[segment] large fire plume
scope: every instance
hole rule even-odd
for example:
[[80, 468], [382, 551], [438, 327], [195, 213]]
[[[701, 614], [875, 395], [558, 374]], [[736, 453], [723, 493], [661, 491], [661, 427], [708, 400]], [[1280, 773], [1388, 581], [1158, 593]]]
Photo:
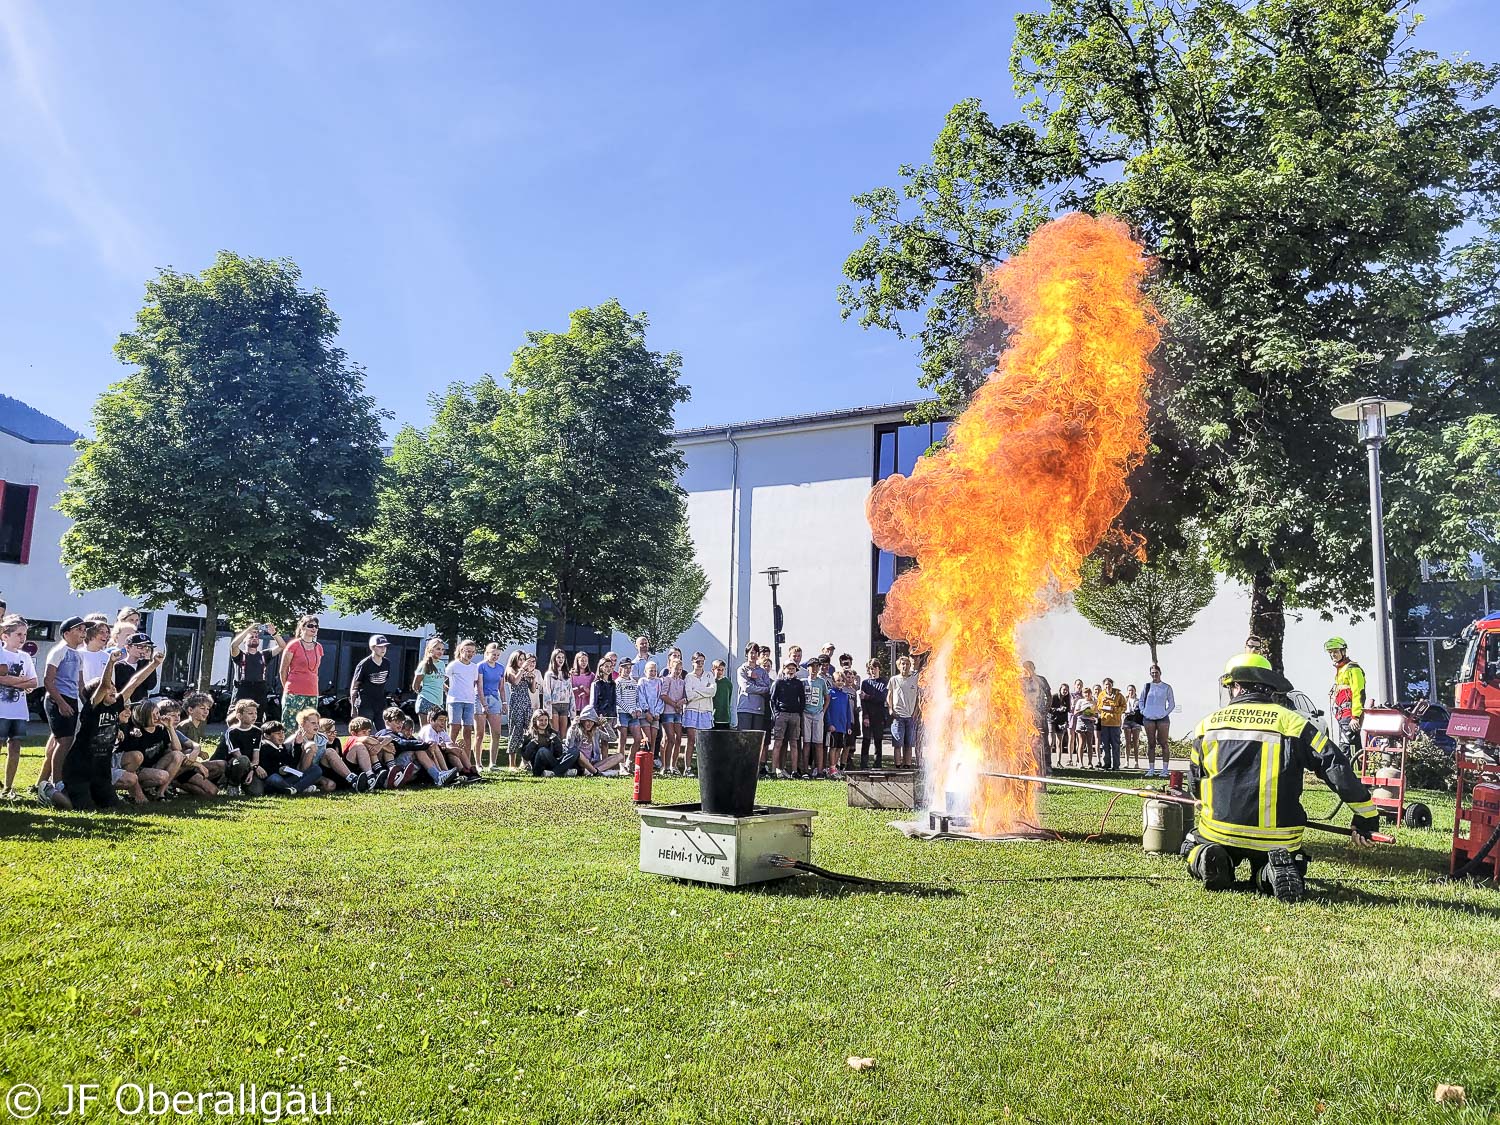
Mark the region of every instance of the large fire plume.
[[1020, 684], [1015, 629], [1076, 585], [1082, 560], [1100, 543], [1128, 499], [1127, 473], [1144, 455], [1148, 360], [1158, 342], [1157, 317], [1141, 289], [1150, 264], [1121, 221], [1073, 213], [1039, 228], [1024, 250], [994, 270], [983, 289], [987, 314], [1005, 319], [1012, 332], [994, 371], [950, 429], [943, 448], [919, 460], [910, 478], [897, 474], [875, 485], [866, 506], [875, 541], [881, 547], [918, 561], [891, 586], [881, 620], [883, 630], [929, 656], [921, 675], [927, 807], [969, 814], [973, 832], [993, 836], [1036, 825], [1034, 786], [980, 777], [983, 771], [1035, 772], [1033, 721]]

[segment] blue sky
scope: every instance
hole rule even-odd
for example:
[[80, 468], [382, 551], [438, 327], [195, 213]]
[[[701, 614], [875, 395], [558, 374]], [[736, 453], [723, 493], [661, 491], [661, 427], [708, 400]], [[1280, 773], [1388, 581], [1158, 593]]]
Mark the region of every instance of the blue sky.
[[[569, 310], [614, 296], [651, 317], [653, 347], [681, 351], [692, 396], [677, 421], [696, 425], [915, 398], [914, 346], [840, 319], [835, 293], [853, 236], [851, 195], [894, 179], [898, 163], [923, 161], [949, 105], [973, 94], [1002, 119], [1016, 112], [1006, 66], [1014, 16], [1043, 2], [703, 4], [265, 3], [238, 5], [0, 1], [0, 389], [82, 429], [95, 394], [126, 373], [109, 349], [131, 320], [156, 266], [198, 271], [221, 249], [296, 260], [342, 318], [341, 345], [367, 369], [370, 389], [399, 422], [426, 422], [426, 396], [453, 380], [503, 372], [527, 329], [563, 329]], [[1490, 0], [1430, 0], [1423, 38], [1434, 50], [1498, 57]]]

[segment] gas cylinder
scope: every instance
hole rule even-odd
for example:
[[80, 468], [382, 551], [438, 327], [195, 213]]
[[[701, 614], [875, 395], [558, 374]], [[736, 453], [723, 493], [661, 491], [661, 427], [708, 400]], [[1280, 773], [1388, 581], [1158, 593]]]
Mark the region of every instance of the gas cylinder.
[[1147, 799], [1143, 806], [1143, 848], [1147, 853], [1175, 855], [1179, 852], [1186, 833], [1184, 818], [1185, 805], [1174, 802]]
[[654, 763], [652, 753], [648, 750], [639, 750], [635, 757], [635, 771], [634, 776], [633, 799], [636, 803], [651, 803], [653, 767]]

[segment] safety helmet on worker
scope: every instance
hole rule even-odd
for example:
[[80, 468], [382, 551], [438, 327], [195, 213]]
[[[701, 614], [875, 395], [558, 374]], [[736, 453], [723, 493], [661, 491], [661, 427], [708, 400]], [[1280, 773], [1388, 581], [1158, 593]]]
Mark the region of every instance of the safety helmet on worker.
[[1346, 651], [1348, 647], [1346, 640], [1338, 636], [1334, 636], [1325, 641], [1324, 648], [1325, 652]]
[[1289, 692], [1292, 686], [1285, 676], [1275, 670], [1268, 659], [1261, 654], [1247, 651], [1232, 658], [1227, 662], [1221, 680], [1221, 685], [1227, 687], [1233, 683], [1264, 687], [1279, 692]]

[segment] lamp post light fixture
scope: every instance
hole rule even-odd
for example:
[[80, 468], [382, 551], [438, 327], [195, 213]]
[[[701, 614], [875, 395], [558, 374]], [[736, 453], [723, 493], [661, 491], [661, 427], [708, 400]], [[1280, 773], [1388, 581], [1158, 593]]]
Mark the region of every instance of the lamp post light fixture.
[[773, 678], [780, 675], [781, 657], [781, 642], [784, 638], [783, 627], [783, 616], [778, 600], [778, 592], [781, 576], [788, 572], [783, 568], [772, 566], [761, 572], [767, 577], [771, 592], [773, 611]]
[[1394, 679], [1394, 652], [1391, 633], [1388, 598], [1379, 451], [1387, 432], [1386, 422], [1411, 410], [1411, 403], [1368, 396], [1335, 408], [1332, 413], [1337, 420], [1357, 422], [1358, 440], [1366, 446], [1368, 457], [1373, 582], [1376, 623], [1379, 640], [1376, 655], [1376, 682], [1379, 694], [1377, 704], [1390, 706], [1396, 703]]

